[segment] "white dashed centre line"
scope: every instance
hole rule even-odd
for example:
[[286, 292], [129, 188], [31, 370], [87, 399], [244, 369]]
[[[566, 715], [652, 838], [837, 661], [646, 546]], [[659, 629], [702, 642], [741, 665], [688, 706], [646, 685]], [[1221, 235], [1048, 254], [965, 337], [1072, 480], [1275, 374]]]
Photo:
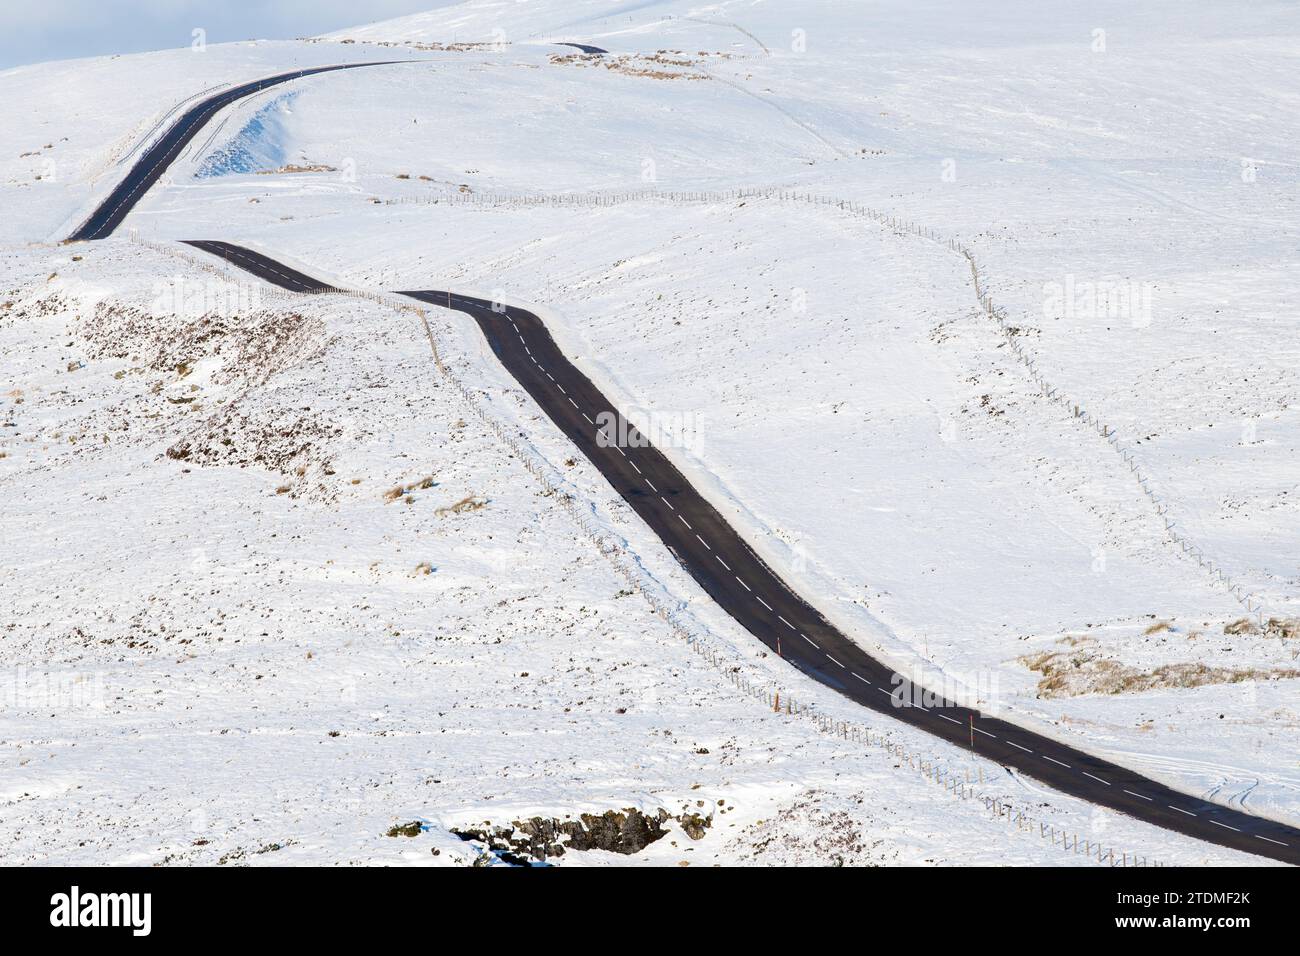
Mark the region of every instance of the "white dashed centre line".
[[[754, 595], [756, 600], [786, 626], [797, 633], [812, 647], [821, 651], [820, 646], [781, 615], [777, 614], [772, 606], [743, 579], [733, 571], [721, 555], [714, 554], [718, 561], [728, 572], [732, 572], [735, 579], [746, 591]], [[576, 402], [545, 368], [540, 365], [512, 319], [510, 319], [526, 352], [534, 364], [547, 375], [574, 408], [579, 410], [585, 420], [594, 427], [595, 422]], [[287, 282], [304, 289], [313, 288], [302, 277], [276, 271], [257, 259], [228, 250], [227, 257], [241, 259], [255, 264], [258, 268], [281, 277]], [[659, 496], [661, 501], [671, 510], [676, 512], [675, 506], [657, 488], [649, 478], [645, 477], [640, 468], [625, 452], [622, 448], [615, 444], [613, 446], [632, 466], [650, 489]], [[964, 726], [967, 722], [948, 715], [939, 708], [930, 708], [920, 704], [911, 703], [906, 705], [927, 713], [933, 711], [941, 718], [960, 727]], [[1073, 770], [1072, 765], [1044, 753], [1041, 758], [1064, 768]], [[1138, 792], [1122, 789], [1122, 793], [1150, 802], [1154, 802], [1154, 798]], [[1209, 819], [1212, 824], [1236, 833], [1243, 833], [1240, 829], [1214, 819]], [[1006, 743], [1028, 754], [1036, 754], [1033, 750], [1010, 739], [1005, 739]], [[1110, 782], [1085, 771], [1079, 771], [1086, 777], [1105, 786], [1111, 786]], [[1258, 839], [1288, 848], [1289, 844], [1258, 834], [1251, 834]], [[824, 657], [839, 668], [848, 670], [845, 664], [823, 650]], [[1167, 804], [1167, 808], [1197, 819], [1197, 814], [1179, 807]], [[999, 739], [995, 734], [973, 726], [973, 719], [970, 729], [994, 740]], [[868, 679], [849, 669], [851, 675], [868, 686], [875, 686]], [[694, 537], [710, 551], [714, 550], [698, 532]], [[679, 512], [677, 516], [684, 526], [693, 532], [693, 527]], [[893, 699], [897, 697], [896, 693], [882, 687], [877, 690]], [[780, 585], [778, 580], [777, 585], [778, 593], [785, 594]], [[605, 438], [604, 431], [597, 430], [598, 437]], [[756, 557], [751, 550], [751, 557]], [[942, 706], [947, 707], [946, 701]]]

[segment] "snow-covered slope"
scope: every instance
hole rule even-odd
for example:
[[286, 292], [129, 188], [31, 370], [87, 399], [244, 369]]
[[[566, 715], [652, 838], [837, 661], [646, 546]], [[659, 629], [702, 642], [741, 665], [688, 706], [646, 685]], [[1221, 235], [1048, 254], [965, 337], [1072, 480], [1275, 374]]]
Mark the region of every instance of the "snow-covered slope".
[[[684, 646], [434, 376], [420, 329], [376, 305], [264, 300], [126, 238], [68, 250], [50, 247], [114, 181], [134, 147], [187, 95], [302, 64], [410, 56], [413, 62], [315, 78], [247, 100], [216, 119], [126, 222], [141, 238], [247, 241], [317, 274], [363, 288], [456, 288], [536, 303], [578, 364], [640, 415], [688, 423], [698, 440], [667, 449], [772, 562], [853, 636], [896, 665], [984, 691], [989, 707], [1193, 792], [1300, 823], [1296, 638], [1256, 626], [1225, 634], [1246, 613], [1228, 589], [1185, 555], [1112, 445], [1045, 400], [976, 301], [968, 263], [945, 246], [780, 194], [811, 193], [870, 204], [967, 243], [1045, 379], [1118, 430], [1182, 533], [1280, 620], [1296, 616], [1297, 374], [1286, 316], [1295, 279], [1294, 52], [1300, 21], [1284, 4], [1229, 12], [1207, 4], [1010, 4], [991, 11], [915, 3], [535, 3], [474, 2], [305, 42], [241, 45], [24, 68], [0, 75], [0, 93], [20, 105], [0, 167], [5, 205], [1, 347], [11, 373], [0, 477], [14, 506], [6, 526], [4, 667], [39, 698], [3, 712], [13, 783], [0, 824], [12, 853], [30, 860], [209, 860], [279, 842], [303, 860], [457, 859], [452, 825], [634, 805], [678, 812], [703, 797], [735, 806], [701, 842], [656, 843], [648, 859], [748, 860], [782, 826], [790, 861], [827, 861], [819, 826], [859, 835], [854, 860], [1047, 861], [1061, 856], [887, 760], [762, 711]], [[833, 711], [838, 700], [772, 661], [710, 603], [499, 369], [467, 319], [434, 317], [445, 359], [565, 477], [593, 519], [625, 538], [641, 569], [748, 668]], [[1228, 856], [1039, 792], [1020, 791], [1062, 828], [1185, 862]], [[1057, 289], [1133, 288], [1135, 307], [1100, 315]], [[440, 856], [381, 834], [410, 817], [434, 821]], [[77, 707], [42, 677], [47, 669], [102, 689], [101, 707]], [[223, 318], [218, 332], [175, 310], [177, 287]], [[78, 846], [76, 814], [111, 820], [97, 843]], [[910, 746], [959, 768], [965, 758], [893, 729]], [[383, 502], [384, 491], [428, 477], [410, 505]], [[776, 191], [743, 201], [721, 195], [736, 186]], [[586, 56], [560, 42], [600, 45], [609, 55]], [[601, 192], [605, 206], [558, 200]], [[438, 514], [466, 497], [483, 508]], [[1012, 800], [1019, 784], [985, 782]]]

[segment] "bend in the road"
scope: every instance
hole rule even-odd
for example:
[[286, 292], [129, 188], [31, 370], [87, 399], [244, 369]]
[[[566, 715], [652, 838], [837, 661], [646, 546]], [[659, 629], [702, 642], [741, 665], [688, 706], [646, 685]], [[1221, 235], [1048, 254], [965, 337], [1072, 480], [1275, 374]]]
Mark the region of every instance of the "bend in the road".
[[306, 68], [245, 83], [204, 99], [184, 112], [144, 153], [132, 166], [124, 178], [69, 237], [67, 241], [86, 241], [102, 239], [110, 235], [162, 174], [179, 153], [216, 112], [228, 105], [267, 88], [306, 76], [335, 71], [403, 62], [404, 61], [374, 61]]
[[[717, 511], [560, 350], [540, 319], [530, 311], [448, 291], [418, 290], [399, 294], [473, 317], [495, 355], [561, 431], [587, 456], [623, 499], [645, 521], [704, 590], [744, 628], [797, 669], [857, 703], [1038, 780], [1062, 792], [1206, 842], [1294, 864], [1300, 862], [1300, 829], [1186, 795], [1136, 772], [1005, 721], [925, 692], [867, 653], [798, 594], [757, 554]], [[244, 247], [220, 241], [190, 241], [198, 247], [276, 285], [297, 292], [329, 292], [335, 288]]]

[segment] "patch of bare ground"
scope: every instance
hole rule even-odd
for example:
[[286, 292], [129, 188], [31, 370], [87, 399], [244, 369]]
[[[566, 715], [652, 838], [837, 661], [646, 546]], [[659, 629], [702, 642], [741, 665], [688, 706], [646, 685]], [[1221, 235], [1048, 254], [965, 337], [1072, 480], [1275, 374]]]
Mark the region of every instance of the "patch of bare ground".
[[[100, 301], [89, 316], [76, 318], [75, 331], [90, 361], [124, 361], [130, 364], [113, 375], [134, 383], [92, 429], [147, 443], [165, 435], [167, 457], [190, 465], [255, 467], [295, 479], [278, 493], [331, 497], [323, 477], [333, 475], [331, 444], [343, 434], [342, 427], [313, 409], [258, 401], [259, 390], [275, 377], [320, 358], [331, 341], [321, 320], [298, 312], [265, 310], [241, 299], [240, 287], [232, 285], [201, 291], [250, 308], [188, 314], [160, 308], [146, 309], [111, 300]], [[169, 288], [164, 294], [180, 302], [186, 291]]]
[[0, 298], [0, 321], [18, 321], [41, 318], [64, 313], [70, 309], [72, 305], [58, 292], [41, 295], [31, 296], [31, 290], [13, 289], [6, 291]]
[[553, 54], [548, 59], [552, 65], [588, 67], [603, 67], [609, 71], [625, 75], [664, 80], [684, 79], [689, 80], [703, 80], [708, 78], [706, 74], [699, 72], [696, 68], [708, 58], [721, 59], [729, 58], [729, 54], [701, 52], [693, 55], [674, 50], [659, 50], [652, 54], [619, 54], [601, 55], [581, 53]]
[[1285, 641], [1300, 638], [1300, 619], [1293, 618], [1270, 617], [1261, 628], [1252, 618], [1242, 618], [1224, 625], [1223, 634], [1231, 636], [1261, 634], [1267, 637], [1275, 637]]
[[[675, 822], [693, 842], [702, 839], [713, 823], [713, 813], [706, 816], [685, 807], [677, 817], [662, 808], [649, 815], [633, 807], [596, 814], [583, 813], [576, 819], [534, 817], [496, 826], [486, 821], [482, 826], [452, 829], [459, 838], [484, 845], [486, 852], [514, 865], [529, 865], [562, 856], [571, 851], [601, 850], [624, 855], [635, 854], [668, 835], [670, 823]], [[391, 837], [419, 835], [418, 822], [392, 827], [386, 834]], [[489, 862], [481, 857], [476, 866]]]
[[1074, 697], [1093, 694], [1113, 695], [1171, 688], [1191, 688], [1213, 684], [1230, 684], [1248, 681], [1267, 681], [1300, 677], [1300, 670], [1216, 667], [1197, 662], [1167, 664], [1148, 669], [1126, 665], [1105, 656], [1095, 648], [1075, 646], [1065, 650], [1044, 651], [1018, 658], [1018, 662], [1042, 676], [1037, 684], [1037, 697], [1046, 699]]
[[[364, 45], [397, 48], [401, 48], [435, 52], [478, 52], [499, 50], [507, 46], [507, 42], [488, 41], [444, 43], [440, 42], [364, 40]], [[321, 38], [305, 38], [307, 42], [335, 42], [345, 45], [351, 45], [359, 42], [352, 38], [342, 38], [337, 40]]]
[[258, 467], [300, 480], [276, 492], [294, 497], [309, 493], [316, 497], [329, 495], [329, 486], [318, 479], [335, 474], [330, 462], [330, 443], [344, 433], [342, 427], [313, 416], [309, 410], [245, 409], [234, 404], [221, 407], [215, 414], [191, 428], [185, 436], [167, 448], [166, 457], [200, 466]]
[[[192, 315], [134, 307], [110, 300], [98, 302], [91, 316], [78, 322], [76, 332], [89, 346], [89, 357], [128, 360], [153, 371], [192, 368], [203, 359], [216, 359], [218, 364], [209, 378], [213, 383], [245, 388], [264, 383], [274, 374], [319, 355], [329, 342], [322, 321], [298, 313], [256, 309], [231, 309], [232, 314], [209, 311]], [[194, 289], [192, 295], [219, 294], [235, 307], [252, 295], [233, 285], [219, 290]], [[170, 296], [182, 300], [188, 294], [183, 290]]]
[[452, 504], [436, 509], [436, 514], [443, 516], [450, 514], [462, 514], [482, 509], [487, 503], [485, 499], [470, 495]]
[[737, 859], [747, 864], [768, 865], [876, 866], [898, 861], [898, 853], [882, 839], [874, 839], [863, 833], [862, 821], [854, 810], [860, 807], [865, 815], [866, 809], [861, 797], [847, 798], [848, 806], [835, 806], [836, 801], [822, 791], [809, 789], [769, 818], [745, 827], [732, 843], [739, 851]]
[[337, 167], [319, 163], [299, 164], [290, 163], [273, 170], [260, 170], [255, 173], [259, 175], [268, 175], [325, 172], [337, 172]]
[[[122, 654], [151, 655], [163, 651], [177, 651], [193, 645], [196, 638], [205, 639], [213, 632], [204, 624], [185, 624], [176, 619], [166, 594], [150, 594], [142, 606], [127, 613], [122, 609], [78, 607], [59, 611], [59, 617], [75, 616], [76, 623], [49, 621], [9, 622], [4, 627], [7, 648], [15, 662], [28, 661], [34, 666], [98, 659], [123, 659]], [[79, 675], [72, 679], [82, 687], [72, 689], [85, 695], [83, 703], [100, 707], [103, 688], [97, 676]]]

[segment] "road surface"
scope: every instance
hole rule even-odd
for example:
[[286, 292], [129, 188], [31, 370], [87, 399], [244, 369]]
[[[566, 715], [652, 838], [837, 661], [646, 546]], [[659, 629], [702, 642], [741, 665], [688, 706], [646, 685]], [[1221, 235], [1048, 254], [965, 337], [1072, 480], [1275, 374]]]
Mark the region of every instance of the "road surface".
[[[464, 313], [475, 320], [498, 358], [557, 426], [578, 446], [708, 594], [747, 630], [794, 667], [867, 708], [902, 721], [1047, 784], [1060, 791], [1174, 831], [1225, 847], [1300, 865], [1300, 830], [1183, 794], [1129, 770], [1004, 721], [929, 695], [866, 653], [795, 592], [743, 540], [658, 449], [654, 448], [560, 352], [540, 319], [528, 311], [511, 307], [495, 311], [489, 301], [444, 291], [424, 290], [402, 293], [413, 299]], [[216, 94], [188, 110], [135, 163], [124, 180], [71, 238], [96, 239], [110, 234], [184, 146], [218, 109], [272, 85], [312, 74], [401, 61], [378, 61], [306, 69], [257, 80]], [[252, 250], [224, 241], [198, 240], [189, 243], [277, 286], [299, 293], [331, 293], [335, 288]]]
[[[1176, 832], [1222, 846], [1300, 865], [1300, 830], [1175, 791], [1140, 774], [1002, 720], [930, 695], [869, 655], [790, 588], [690, 484], [666, 456], [648, 442], [562, 353], [537, 315], [516, 307], [493, 308], [492, 302], [438, 289], [399, 293], [424, 303], [464, 313], [475, 320], [496, 356], [562, 432], [585, 454], [707, 593], [745, 629], [789, 664], [868, 709], [901, 721], [1074, 796]], [[244, 247], [220, 241], [189, 242], [277, 286], [299, 292], [330, 292], [334, 288]]]
[[98, 240], [109, 236], [161, 175], [184, 147], [216, 112], [228, 105], [269, 87], [314, 74], [406, 61], [375, 61], [368, 62], [315, 67], [267, 77], [231, 88], [203, 100], [183, 113], [149, 149], [132, 166], [125, 177], [66, 241]]
[[562, 45], [572, 47], [577, 49], [583, 53], [591, 55], [604, 55], [609, 52], [602, 48], [590, 45], [573, 42], [558, 41], [556, 45]]

